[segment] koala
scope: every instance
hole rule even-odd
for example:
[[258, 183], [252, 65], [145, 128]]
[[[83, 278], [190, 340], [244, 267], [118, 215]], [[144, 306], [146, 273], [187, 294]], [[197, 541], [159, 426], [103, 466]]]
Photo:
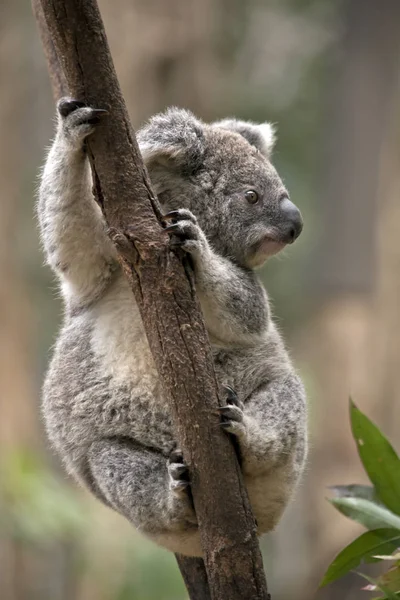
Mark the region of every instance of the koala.
[[[307, 444], [305, 392], [272, 318], [267, 294], [254, 270], [298, 237], [303, 227], [301, 213], [289, 199], [288, 193], [270, 160], [275, 134], [271, 125], [228, 119], [207, 125], [187, 110], [172, 108], [153, 117], [137, 134], [139, 146], [164, 215], [164, 226], [171, 238], [171, 247], [178, 245], [191, 257], [196, 287], [212, 348], [214, 363], [223, 401], [219, 410], [221, 428], [235, 439], [241, 467], [260, 535], [274, 529], [298, 482], [305, 461]], [[42, 174], [37, 211], [46, 258], [59, 280], [65, 309], [64, 320], [45, 380], [43, 392], [43, 414], [49, 438], [71, 475], [105, 504], [122, 514], [141, 532], [168, 550], [190, 556], [202, 556], [198, 528], [190, 487], [190, 465], [185, 465], [168, 406], [157, 374], [138, 309], [109, 236], [104, 218], [93, 196], [89, 162], [85, 152], [85, 141], [103, 118], [113, 118], [105, 112], [68, 98], [59, 101], [57, 131]]]

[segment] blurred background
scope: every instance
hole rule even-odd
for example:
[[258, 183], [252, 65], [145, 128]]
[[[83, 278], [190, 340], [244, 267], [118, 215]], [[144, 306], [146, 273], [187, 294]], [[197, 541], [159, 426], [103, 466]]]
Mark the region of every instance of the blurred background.
[[[306, 476], [289, 510], [275, 532], [262, 541], [267, 574], [274, 600], [343, 600], [369, 598], [353, 576], [317, 593], [317, 585], [334, 554], [361, 531], [326, 502], [329, 484], [364, 482], [348, 420], [349, 394], [400, 448], [400, 309], [400, 169], [400, 3], [396, 0], [116, 0], [99, 0], [116, 67], [134, 126], [171, 104], [187, 107], [206, 120], [230, 116], [277, 123], [279, 137], [274, 160], [305, 220], [305, 232], [286, 255], [271, 260], [262, 274], [271, 296], [276, 317], [306, 383], [309, 397], [311, 449]], [[95, 501], [69, 481], [47, 447], [39, 412], [40, 387], [61, 317], [61, 306], [54, 280], [43, 262], [34, 215], [36, 178], [52, 133], [54, 109], [47, 70], [29, 3], [24, 0], [0, 3], [0, 599], [4, 600], [183, 600], [187, 597], [174, 557], [141, 538], [126, 521]]]

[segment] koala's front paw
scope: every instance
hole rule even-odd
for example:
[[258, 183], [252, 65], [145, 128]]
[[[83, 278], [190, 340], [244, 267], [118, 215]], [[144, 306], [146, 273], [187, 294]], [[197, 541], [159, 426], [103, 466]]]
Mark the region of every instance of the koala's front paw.
[[244, 436], [246, 431], [244, 415], [244, 404], [239, 400], [235, 391], [229, 386], [224, 386], [226, 394], [227, 404], [224, 406], [218, 408], [221, 421], [220, 423], [222, 428], [229, 433], [239, 437]]
[[169, 224], [164, 228], [171, 236], [171, 246], [180, 247], [185, 251], [193, 255], [200, 253], [206, 249], [207, 243], [205, 236], [197, 222], [196, 218], [190, 210], [186, 209], [180, 209], [169, 212], [162, 218]]
[[85, 105], [83, 102], [69, 98], [61, 98], [57, 104], [58, 112], [60, 117], [59, 122], [59, 129], [64, 138], [76, 148], [81, 148], [85, 139], [93, 132], [104, 116], [108, 114], [107, 110], [93, 108]]

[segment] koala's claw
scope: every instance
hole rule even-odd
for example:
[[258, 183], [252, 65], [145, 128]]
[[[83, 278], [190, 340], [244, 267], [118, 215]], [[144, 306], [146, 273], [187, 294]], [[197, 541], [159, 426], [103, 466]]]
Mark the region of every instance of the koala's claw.
[[239, 401], [238, 396], [234, 389], [228, 385], [224, 385], [222, 386], [226, 394], [227, 404], [231, 404], [239, 407], [242, 408], [242, 403]]
[[244, 430], [244, 407], [242, 403], [238, 398], [237, 394], [230, 386], [224, 385], [223, 387], [227, 395], [227, 405], [219, 407], [217, 409], [220, 415], [220, 427], [229, 433], [236, 435], [240, 435]]
[[176, 495], [181, 496], [185, 494], [189, 491], [190, 485], [189, 471], [187, 466], [184, 462], [182, 453], [177, 449], [170, 454], [167, 464], [169, 479], [169, 486], [171, 491]]
[[245, 432], [244, 417], [243, 411], [239, 407], [232, 405], [228, 405], [217, 409], [220, 414], [220, 425], [223, 430], [227, 432], [236, 436], [240, 436]]
[[177, 209], [169, 212], [163, 216], [163, 219], [166, 223], [165, 230], [170, 234], [178, 237], [180, 241], [198, 239], [198, 232], [197, 219], [189, 209]]
[[193, 223], [197, 223], [197, 220], [194, 214], [190, 210], [186, 209], [177, 209], [179, 210], [174, 210], [167, 213], [163, 215], [163, 219], [171, 222], [175, 225], [178, 221], [185, 220], [189, 220], [193, 222]]
[[239, 407], [232, 405], [226, 405], [217, 409], [220, 414], [221, 420], [221, 426], [229, 425], [231, 420], [232, 421], [239, 423], [243, 422], [243, 411]]
[[171, 224], [165, 227], [165, 231], [180, 238], [183, 238], [182, 241], [189, 240], [195, 240], [198, 238], [197, 225], [191, 221], [186, 220], [184, 221], [179, 221]]

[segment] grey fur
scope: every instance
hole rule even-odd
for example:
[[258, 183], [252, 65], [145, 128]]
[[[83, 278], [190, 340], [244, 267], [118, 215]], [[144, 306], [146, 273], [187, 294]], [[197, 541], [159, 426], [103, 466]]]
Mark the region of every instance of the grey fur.
[[[59, 277], [65, 304], [65, 319], [44, 384], [43, 409], [48, 435], [70, 473], [104, 502], [127, 517], [143, 533], [173, 551], [194, 555], [202, 554], [187, 478], [188, 472], [176, 447], [176, 436], [167, 405], [164, 400], [139, 313], [106, 233], [104, 219], [92, 196], [89, 166], [84, 150], [84, 140], [93, 130], [97, 117], [92, 109], [64, 99], [60, 104], [56, 136], [43, 171], [38, 210], [42, 238], [48, 262]], [[288, 194], [268, 158], [274, 135], [267, 125], [258, 130], [256, 125], [231, 120], [207, 126], [187, 111], [172, 109], [151, 119], [138, 135], [139, 144], [164, 212], [179, 211], [166, 219], [174, 243], [180, 243], [193, 259], [197, 289], [213, 349], [216, 371], [221, 385], [230, 385], [238, 395], [227, 394], [227, 407], [221, 409], [221, 426], [238, 439], [243, 472], [260, 533], [270, 531], [278, 521], [302, 471], [306, 453], [306, 408], [304, 391], [270, 315], [267, 295], [252, 268], [264, 261], [271, 249], [269, 243], [262, 245], [266, 235], [279, 245], [284, 218], [279, 203]], [[250, 205], [244, 195], [248, 189], [257, 190], [260, 201]]]

